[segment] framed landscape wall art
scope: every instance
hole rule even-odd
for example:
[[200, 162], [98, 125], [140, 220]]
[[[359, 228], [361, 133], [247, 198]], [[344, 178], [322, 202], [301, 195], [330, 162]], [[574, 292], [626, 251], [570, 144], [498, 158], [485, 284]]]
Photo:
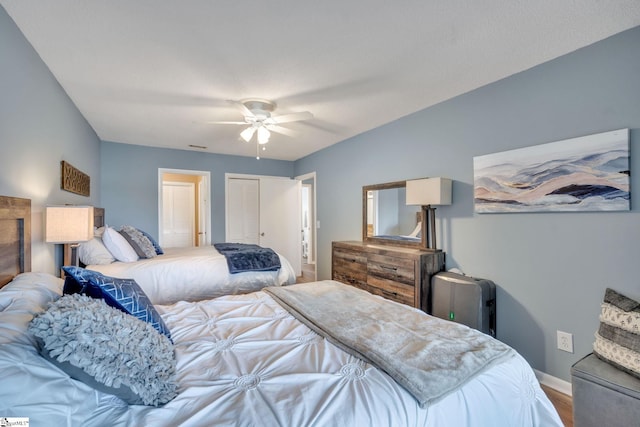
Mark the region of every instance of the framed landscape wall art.
[[624, 211], [630, 209], [629, 129], [621, 129], [608, 132], [575, 138], [492, 154], [474, 157], [474, 200], [475, 212], [483, 213], [583, 211]]

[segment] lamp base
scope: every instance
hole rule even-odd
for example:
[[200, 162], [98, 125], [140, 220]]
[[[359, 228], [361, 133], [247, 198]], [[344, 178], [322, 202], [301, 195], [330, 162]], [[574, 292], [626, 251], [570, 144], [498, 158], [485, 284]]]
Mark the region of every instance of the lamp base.
[[79, 266], [79, 260], [78, 253], [79, 243], [75, 243], [71, 244], [64, 244], [63, 255], [63, 266]]
[[422, 227], [425, 238], [425, 245], [427, 249], [437, 250], [436, 241], [435, 212], [436, 209], [430, 205], [422, 205], [422, 211], [423, 223]]

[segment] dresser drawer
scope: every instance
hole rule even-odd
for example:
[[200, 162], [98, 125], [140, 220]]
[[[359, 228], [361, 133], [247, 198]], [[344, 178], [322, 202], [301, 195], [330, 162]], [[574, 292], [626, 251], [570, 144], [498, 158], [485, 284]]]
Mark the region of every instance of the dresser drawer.
[[369, 254], [367, 261], [367, 273], [370, 278], [372, 276], [377, 278], [386, 279], [396, 282], [404, 283], [415, 287], [415, 261], [411, 259], [402, 258], [384, 255], [373, 254]]
[[334, 248], [332, 259], [332, 279], [359, 287], [364, 289], [367, 281], [367, 258], [363, 253], [340, 248]]
[[366, 290], [373, 294], [382, 296], [382, 297], [411, 306], [415, 306], [415, 286], [380, 278], [373, 276], [369, 276], [365, 290]]

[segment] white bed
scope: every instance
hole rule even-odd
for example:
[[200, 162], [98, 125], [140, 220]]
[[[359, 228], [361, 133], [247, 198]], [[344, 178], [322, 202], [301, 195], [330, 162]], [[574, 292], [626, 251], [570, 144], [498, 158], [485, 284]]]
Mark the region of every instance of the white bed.
[[278, 271], [255, 271], [230, 274], [225, 257], [212, 246], [190, 248], [166, 248], [163, 255], [147, 259], [140, 259], [134, 262], [115, 262], [104, 265], [87, 265], [87, 269], [97, 271], [105, 275], [120, 278], [132, 278], [139, 284], [154, 304], [162, 304], [173, 303], [181, 300], [192, 301], [207, 299], [230, 294], [237, 294], [255, 291], [265, 286], [277, 286], [293, 284], [296, 279], [294, 270], [286, 258], [279, 255], [281, 267]]
[[[27, 417], [31, 426], [209, 426], [213, 425], [262, 426], [562, 426], [559, 416], [539, 385], [528, 363], [512, 349], [456, 387], [424, 407], [420, 406], [414, 395], [380, 369], [342, 350], [298, 321], [264, 290], [240, 295], [233, 295], [193, 302], [181, 301], [171, 305], [155, 305], [155, 312], [169, 331], [173, 342], [155, 326], [109, 306], [102, 300], [76, 295], [61, 297], [64, 281], [51, 275], [27, 272], [30, 245], [29, 212], [22, 207], [14, 217], [8, 209], [0, 209], [0, 278], [17, 276], [0, 290], [0, 417]], [[68, 355], [90, 354], [89, 365], [96, 366], [109, 358], [98, 359], [114, 341], [128, 342], [121, 354], [138, 351], [146, 361], [159, 360], [155, 351], [143, 351], [150, 343], [159, 342], [175, 367], [160, 372], [155, 362], [137, 364], [159, 378], [169, 378], [172, 387], [158, 406], [130, 405], [111, 394], [99, 391], [89, 382], [74, 379], [40, 353], [42, 333], [56, 337], [55, 330], [88, 339], [90, 353], [76, 345]], [[455, 323], [433, 318], [415, 309], [388, 301], [380, 308], [409, 311], [425, 320], [414, 325], [426, 331], [436, 321], [443, 330], [463, 330], [487, 342], [498, 345], [492, 338]], [[89, 316], [109, 314], [91, 323], [64, 323], [54, 310], [61, 302], [81, 300], [88, 305], [78, 310], [66, 310], [67, 321], [81, 314]], [[281, 291], [322, 285], [316, 283], [272, 288]], [[126, 376], [128, 369], [106, 372], [112, 376]], [[144, 391], [155, 388], [156, 383], [144, 380]], [[52, 323], [34, 330], [42, 319], [49, 319]], [[128, 379], [141, 384], [138, 377], [129, 374]], [[353, 311], [353, 304], [343, 309]], [[373, 329], [386, 327], [381, 323]]]
[[178, 397], [161, 407], [127, 405], [118, 399], [72, 379], [40, 356], [27, 326], [32, 317], [46, 308], [48, 302], [57, 299], [61, 294], [62, 280], [43, 274], [27, 273], [20, 276], [0, 291], [0, 415], [11, 417], [29, 417], [31, 425], [105, 426], [204, 426], [217, 425], [264, 426], [562, 426], [557, 413], [539, 386], [531, 369], [523, 358], [517, 355], [488, 369], [443, 399], [422, 410], [413, 397], [382, 371], [349, 355], [316, 334], [295, 319], [264, 292], [230, 296], [198, 302], [181, 302], [168, 306], [156, 306], [172, 334], [177, 362]]
[[[296, 277], [294, 269], [286, 258], [278, 254], [281, 267], [275, 271], [250, 271], [231, 274], [225, 257], [212, 246], [205, 246], [186, 248], [161, 248], [152, 236], [131, 226], [123, 226], [118, 230], [105, 224], [105, 208], [94, 208], [94, 224], [96, 231], [94, 238], [88, 242], [81, 243], [78, 250], [80, 264], [91, 270], [97, 271], [107, 276], [122, 278], [132, 278], [141, 286], [153, 304], [170, 304], [181, 300], [194, 301], [226, 295], [245, 293], [259, 290], [265, 286], [281, 286], [295, 283]], [[144, 250], [129, 237], [125, 239], [119, 235], [124, 228], [144, 234], [143, 239], [147, 239], [147, 244], [152, 246]], [[72, 264], [70, 247], [65, 245], [65, 262], [67, 266]], [[151, 250], [152, 257], [142, 255]], [[110, 238], [106, 239], [104, 234], [109, 234]]]

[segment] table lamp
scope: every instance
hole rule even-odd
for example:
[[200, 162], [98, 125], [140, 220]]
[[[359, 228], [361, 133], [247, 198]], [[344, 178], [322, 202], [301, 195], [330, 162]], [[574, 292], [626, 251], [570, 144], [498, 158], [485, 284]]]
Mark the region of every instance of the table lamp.
[[449, 178], [433, 177], [406, 181], [406, 205], [418, 205], [422, 207], [422, 229], [426, 234], [425, 238], [427, 248], [436, 249], [435, 209], [433, 206], [442, 205], [450, 205], [452, 201], [452, 182]]

